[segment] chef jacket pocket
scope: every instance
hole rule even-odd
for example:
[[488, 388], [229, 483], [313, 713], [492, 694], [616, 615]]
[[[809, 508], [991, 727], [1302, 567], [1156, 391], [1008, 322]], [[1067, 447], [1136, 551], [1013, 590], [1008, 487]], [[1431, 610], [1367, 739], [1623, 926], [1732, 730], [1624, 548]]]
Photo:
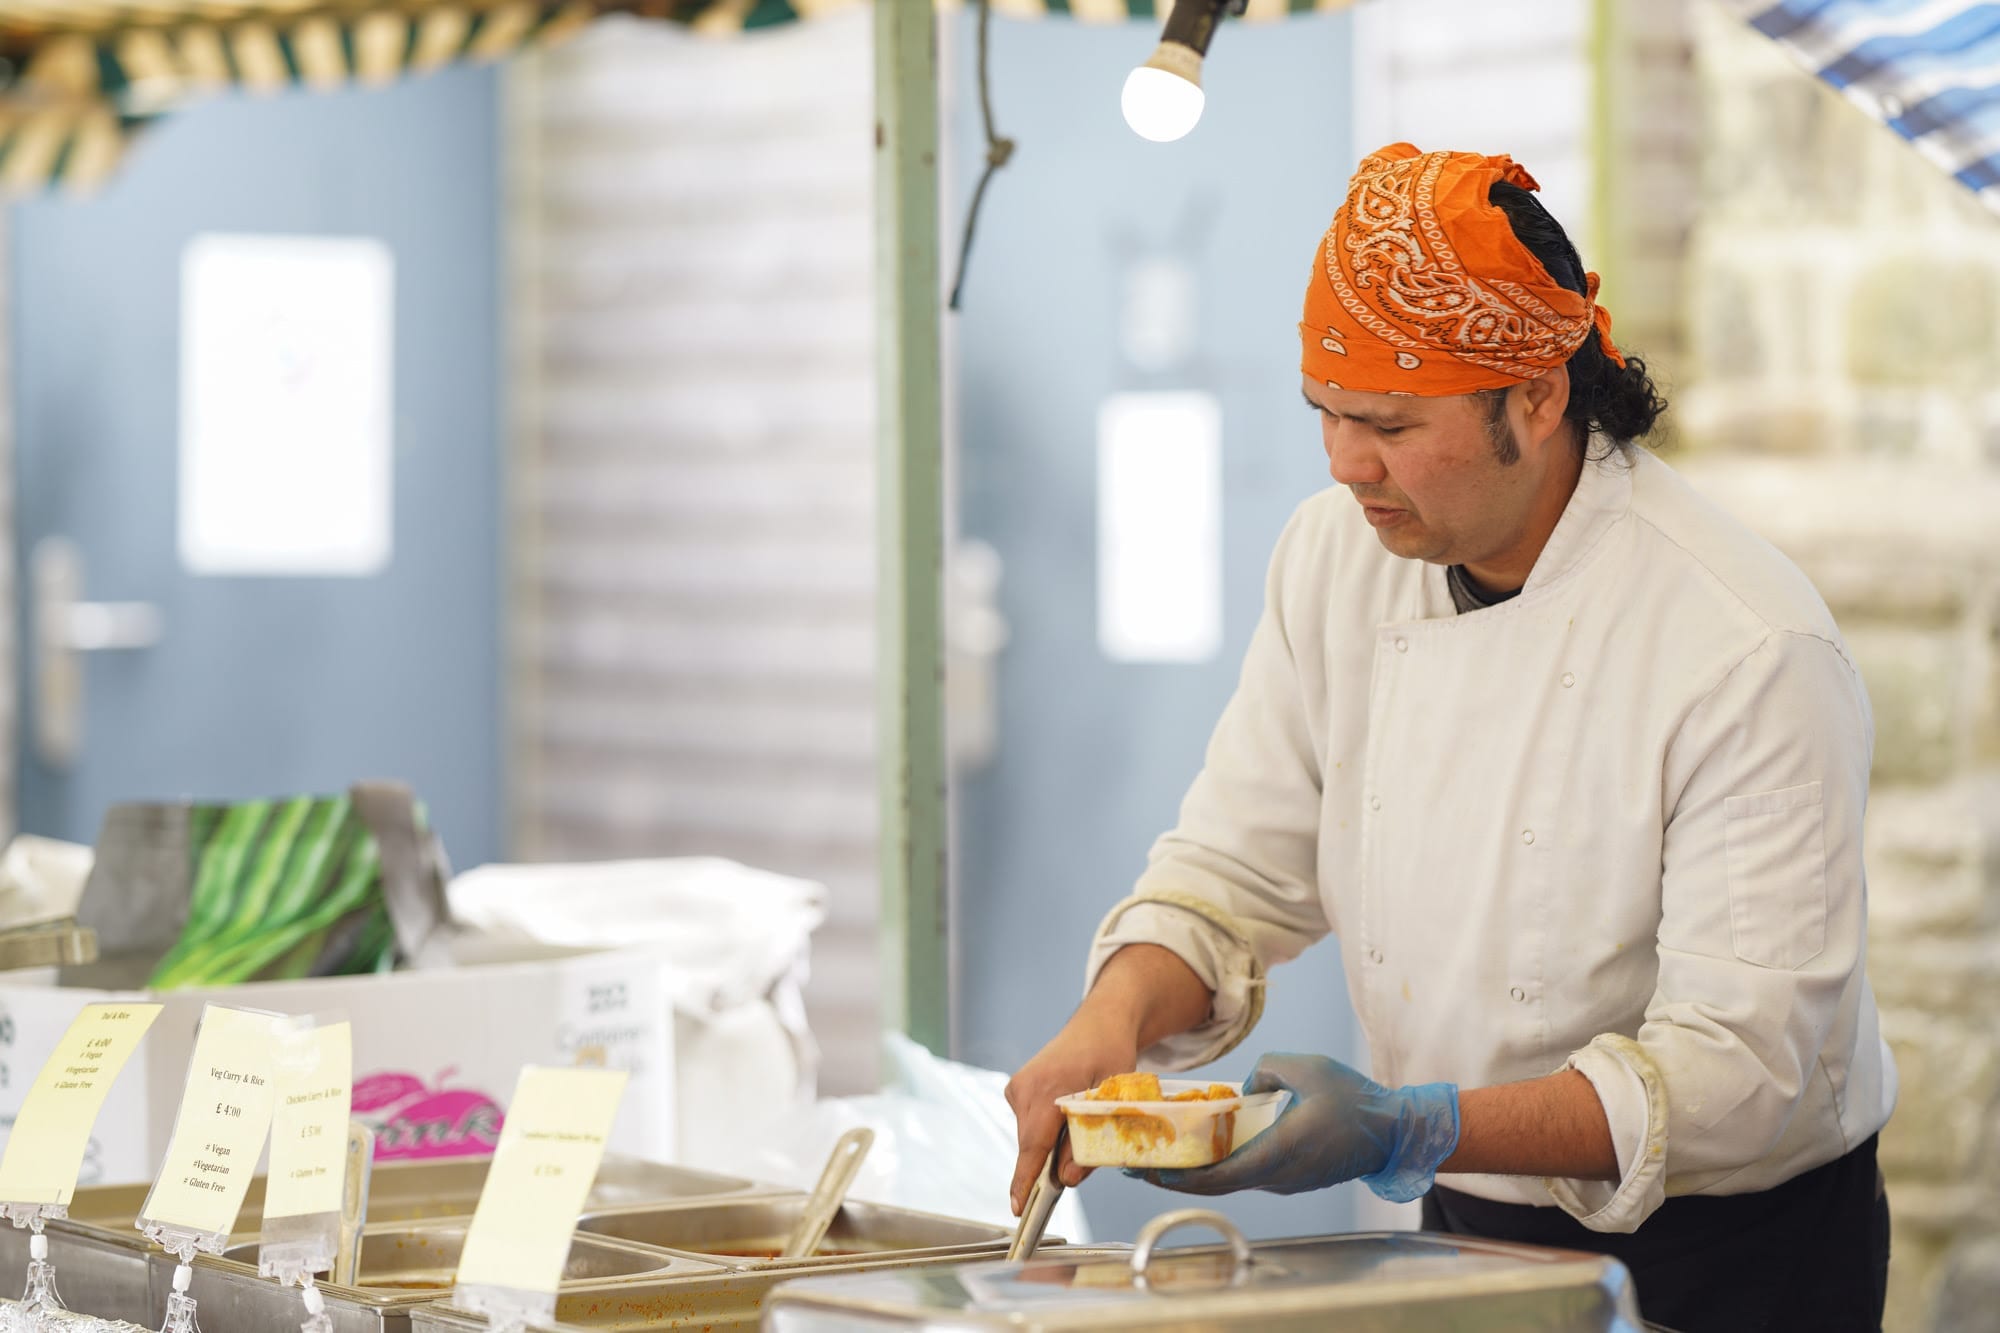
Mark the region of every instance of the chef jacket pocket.
[[1821, 783], [1815, 782], [1773, 791], [1725, 798], [1726, 858], [1734, 952], [1743, 961], [1776, 969], [1796, 969], [1820, 954], [1825, 944], [1826, 880]]

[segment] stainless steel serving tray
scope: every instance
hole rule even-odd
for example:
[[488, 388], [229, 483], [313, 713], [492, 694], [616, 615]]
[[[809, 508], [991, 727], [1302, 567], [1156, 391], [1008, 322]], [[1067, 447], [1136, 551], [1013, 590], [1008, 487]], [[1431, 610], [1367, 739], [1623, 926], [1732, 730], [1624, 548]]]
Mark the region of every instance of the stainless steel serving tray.
[[[353, 1286], [321, 1285], [337, 1333], [407, 1333], [412, 1309], [449, 1295], [466, 1232], [464, 1224], [416, 1223], [373, 1227], [363, 1237], [359, 1282]], [[218, 1258], [198, 1257], [190, 1290], [197, 1302], [200, 1322], [209, 1333], [267, 1333], [295, 1326], [302, 1314], [301, 1295], [257, 1274], [255, 1242], [247, 1242]], [[682, 1257], [609, 1239], [579, 1235], [573, 1241], [565, 1266], [565, 1283], [648, 1277], [712, 1275], [723, 1270]], [[175, 1264], [168, 1255], [150, 1255], [150, 1324], [162, 1322]]]
[[[587, 1333], [592, 1330], [738, 1330], [759, 1328], [771, 1291], [807, 1272], [825, 1274], [894, 1271], [915, 1276], [963, 1264], [964, 1255], [942, 1254], [914, 1257], [907, 1253], [882, 1253], [833, 1259], [807, 1267], [767, 1265], [714, 1275], [575, 1284], [559, 1294], [554, 1321], [528, 1325], [528, 1333]], [[484, 1317], [440, 1302], [411, 1309], [410, 1333], [478, 1333], [491, 1327]], [[1072, 1249], [1058, 1247], [1047, 1252], [1053, 1256], [1114, 1257], [1129, 1252], [1123, 1247]]]
[[[1012, 1333], [1160, 1333], [1308, 1332], [1336, 1328], [1343, 1333], [1456, 1333], [1545, 1330], [1549, 1333], [1637, 1333], [1643, 1329], [1629, 1275], [1616, 1261], [1600, 1256], [1421, 1233], [1367, 1233], [1247, 1245], [1225, 1222], [1231, 1244], [1159, 1251], [1160, 1224], [1189, 1225], [1197, 1218], [1184, 1212], [1155, 1220], [1128, 1258], [1039, 1257], [1024, 1264], [976, 1263], [919, 1272], [891, 1271], [812, 1277], [789, 1283], [774, 1294], [764, 1319], [767, 1333], [862, 1333], [868, 1329], [1008, 1330]], [[1215, 1214], [1198, 1217], [1212, 1227]]]
[[[663, 1206], [613, 1209], [588, 1213], [578, 1221], [579, 1233], [619, 1239], [734, 1267], [757, 1268], [771, 1265], [805, 1206], [803, 1195], [771, 1196]], [[1012, 1234], [998, 1227], [879, 1204], [850, 1201], [839, 1210], [816, 1256], [784, 1263], [788, 1267], [810, 1267], [892, 1252], [910, 1256], [1004, 1251]]]
[[[149, 1191], [146, 1185], [88, 1187], [77, 1191], [66, 1218], [46, 1225], [59, 1290], [70, 1308], [107, 1318], [157, 1323], [165, 1305], [152, 1302], [149, 1257], [153, 1252], [134, 1224]], [[424, 1161], [376, 1163], [372, 1173], [368, 1217], [370, 1224], [471, 1217], [490, 1165], [490, 1157], [458, 1157]], [[605, 1157], [585, 1206], [594, 1209], [669, 1201], [685, 1203], [705, 1199], [750, 1198], [778, 1191], [742, 1180], [613, 1154]], [[0, 1283], [10, 1290], [28, 1264], [28, 1232], [0, 1224]], [[251, 1183], [239, 1218], [236, 1241], [254, 1243], [260, 1226], [265, 1182], [260, 1176]]]
[[[368, 1223], [471, 1217], [483, 1189], [491, 1160], [486, 1155], [378, 1163], [371, 1170]], [[784, 1192], [745, 1180], [608, 1153], [604, 1158], [585, 1204], [586, 1210]], [[69, 1223], [94, 1225], [113, 1232], [131, 1231], [147, 1196], [149, 1185], [96, 1186], [78, 1190], [69, 1208]], [[261, 1227], [265, 1182], [261, 1175], [250, 1183], [237, 1222], [237, 1232], [255, 1234]], [[19, 1241], [25, 1263], [26, 1241]]]
[[[129, 1237], [87, 1229], [69, 1229], [62, 1223], [49, 1223], [50, 1257], [55, 1266], [57, 1290], [68, 1308], [105, 1318], [144, 1322], [150, 1308], [145, 1243], [135, 1230]], [[0, 1280], [5, 1282], [8, 1295], [20, 1295], [29, 1260], [28, 1233], [0, 1223]]]
[[[364, 1231], [356, 1281], [352, 1288], [325, 1287], [326, 1291], [355, 1290], [379, 1299], [417, 1294], [432, 1300], [452, 1289], [467, 1233], [466, 1224], [426, 1222], [377, 1225]], [[719, 1267], [658, 1250], [601, 1237], [578, 1234], [573, 1238], [564, 1266], [564, 1282], [595, 1281], [672, 1273], [713, 1272]], [[217, 1269], [257, 1274], [258, 1244], [253, 1240], [227, 1249], [219, 1261], [209, 1261]]]

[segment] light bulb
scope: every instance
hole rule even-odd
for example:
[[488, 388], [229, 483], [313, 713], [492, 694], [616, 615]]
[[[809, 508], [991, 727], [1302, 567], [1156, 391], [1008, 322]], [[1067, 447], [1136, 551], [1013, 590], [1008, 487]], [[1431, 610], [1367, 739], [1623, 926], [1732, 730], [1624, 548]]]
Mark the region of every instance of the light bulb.
[[1121, 96], [1121, 107], [1128, 125], [1142, 137], [1157, 142], [1170, 142], [1184, 137], [1199, 121], [1206, 98], [1200, 86], [1201, 55], [1178, 42], [1162, 42], [1145, 64], [1135, 68], [1127, 78]]

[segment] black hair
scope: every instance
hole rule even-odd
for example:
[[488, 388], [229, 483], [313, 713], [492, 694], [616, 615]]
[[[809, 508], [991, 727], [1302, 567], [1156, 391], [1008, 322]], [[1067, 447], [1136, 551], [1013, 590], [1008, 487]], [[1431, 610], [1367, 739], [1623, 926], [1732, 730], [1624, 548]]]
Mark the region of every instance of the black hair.
[[[1585, 449], [1592, 434], [1602, 434], [1621, 448], [1650, 434], [1668, 405], [1649, 375], [1643, 358], [1626, 353], [1626, 365], [1621, 368], [1606, 355], [1594, 331], [1567, 361], [1570, 395], [1565, 417], [1577, 426]], [[1503, 181], [1491, 186], [1488, 200], [1505, 214], [1515, 235], [1559, 284], [1579, 294], [1587, 294], [1587, 282], [1581, 257], [1560, 224], [1528, 190]]]

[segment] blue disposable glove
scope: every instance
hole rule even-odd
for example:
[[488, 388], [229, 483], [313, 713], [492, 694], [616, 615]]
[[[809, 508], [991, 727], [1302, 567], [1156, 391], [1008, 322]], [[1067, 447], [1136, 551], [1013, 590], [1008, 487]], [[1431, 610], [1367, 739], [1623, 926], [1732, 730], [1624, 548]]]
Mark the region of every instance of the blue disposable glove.
[[1456, 1149], [1459, 1132], [1458, 1090], [1454, 1084], [1437, 1083], [1389, 1090], [1335, 1060], [1313, 1055], [1267, 1054], [1243, 1086], [1246, 1093], [1286, 1090], [1293, 1098], [1274, 1124], [1222, 1161], [1204, 1168], [1127, 1172], [1170, 1190], [1209, 1195], [1252, 1189], [1291, 1195], [1359, 1178], [1380, 1197], [1398, 1203], [1418, 1198], [1431, 1188], [1437, 1168]]

